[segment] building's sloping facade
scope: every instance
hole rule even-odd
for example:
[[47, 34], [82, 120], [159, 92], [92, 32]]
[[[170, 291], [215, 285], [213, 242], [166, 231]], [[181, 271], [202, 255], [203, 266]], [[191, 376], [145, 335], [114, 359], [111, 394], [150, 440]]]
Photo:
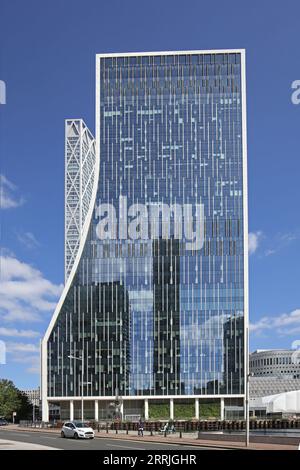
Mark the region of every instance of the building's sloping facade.
[[247, 209], [245, 70], [244, 51], [229, 51], [179, 52], [111, 55], [98, 55], [96, 63], [96, 154], [94, 188], [77, 256], [64, 291], [43, 342], [43, 418], [47, 419], [47, 401], [70, 401], [70, 418], [74, 412], [74, 405], [81, 397], [81, 363], [67, 356], [84, 357], [84, 374], [83, 391], [87, 409], [94, 409], [94, 417], [98, 419], [100, 402], [110, 401], [116, 394], [123, 396], [124, 405], [132, 399], [145, 402], [144, 414], [148, 418], [148, 400], [170, 399], [171, 417], [175, 399], [195, 399], [195, 417], [199, 411], [199, 398], [210, 397], [231, 398], [243, 398], [245, 381], [245, 333], [248, 320]]

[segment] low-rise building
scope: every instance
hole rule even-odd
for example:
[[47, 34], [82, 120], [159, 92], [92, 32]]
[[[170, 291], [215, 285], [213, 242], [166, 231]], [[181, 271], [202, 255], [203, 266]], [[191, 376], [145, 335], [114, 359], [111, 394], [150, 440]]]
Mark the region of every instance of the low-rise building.
[[36, 388], [38, 389], [29, 389], [21, 390], [22, 393], [28, 397], [28, 399], [32, 405], [34, 405], [38, 407], [40, 403], [40, 387]]
[[298, 416], [300, 413], [300, 401], [298, 401], [300, 386], [300, 364], [298, 352], [294, 350], [258, 350], [250, 354], [250, 372], [251, 374], [249, 383], [250, 389], [250, 414], [257, 417], [274, 416]]
[[282, 376], [300, 380], [300, 352], [293, 350], [279, 350], [257, 350], [250, 354], [250, 372], [255, 376]]

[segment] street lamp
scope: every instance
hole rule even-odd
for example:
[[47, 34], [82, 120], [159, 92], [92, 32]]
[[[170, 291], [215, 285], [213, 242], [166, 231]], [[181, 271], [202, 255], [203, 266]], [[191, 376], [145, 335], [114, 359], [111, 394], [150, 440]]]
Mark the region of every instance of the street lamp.
[[252, 375], [254, 374], [249, 372], [246, 377], [246, 441], [245, 443], [247, 448], [249, 446], [250, 428], [250, 383], [250, 377], [254, 376]]
[[247, 326], [246, 331], [246, 361], [246, 392], [245, 403], [246, 421], [245, 446], [248, 447], [249, 445], [249, 435], [250, 433], [249, 428], [250, 430], [249, 421], [250, 420], [249, 413], [249, 395], [250, 397], [249, 388], [249, 379], [251, 375], [249, 372], [249, 329]]
[[[84, 353], [82, 350], [82, 353], [80, 357], [72, 356], [74, 355], [69, 355], [68, 358], [81, 361], [82, 362], [81, 369], [81, 420], [84, 421], [84, 406], [83, 395], [84, 375]], [[91, 382], [86, 382], [86, 384], [91, 384]]]
[[33, 397], [33, 403], [32, 401], [33, 405], [33, 424], [35, 421], [35, 400]]

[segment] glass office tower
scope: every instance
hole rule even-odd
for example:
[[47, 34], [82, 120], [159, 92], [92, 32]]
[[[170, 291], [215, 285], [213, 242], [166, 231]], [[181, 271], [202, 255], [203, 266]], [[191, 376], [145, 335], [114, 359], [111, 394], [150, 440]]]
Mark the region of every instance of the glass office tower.
[[169, 404], [171, 418], [177, 403], [193, 403], [195, 417], [199, 417], [199, 403], [207, 398], [221, 400], [220, 415], [224, 417], [224, 406], [245, 399], [245, 334], [248, 321], [248, 290], [245, 59], [244, 50], [202, 51], [96, 55], [96, 148], [95, 177], [85, 224], [74, 264], [42, 345], [43, 420], [47, 420], [48, 402], [60, 402], [63, 416], [67, 418], [78, 417], [81, 394], [84, 398], [85, 418], [104, 418], [114, 397], [121, 396], [123, 416], [143, 414], [147, 420], [152, 404]]

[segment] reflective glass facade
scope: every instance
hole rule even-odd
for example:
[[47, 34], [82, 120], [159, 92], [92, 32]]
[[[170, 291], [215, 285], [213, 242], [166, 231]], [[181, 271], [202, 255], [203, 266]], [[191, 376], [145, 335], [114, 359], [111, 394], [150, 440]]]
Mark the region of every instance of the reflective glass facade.
[[[67, 357], [71, 355], [80, 356], [84, 350], [84, 396], [114, 396], [117, 390], [122, 396], [143, 395], [169, 395], [244, 394], [244, 325], [245, 311], [244, 258], [246, 251], [244, 244], [244, 220], [243, 151], [242, 66], [241, 53], [236, 52], [98, 57], [98, 100], [96, 104], [96, 145], [100, 163], [98, 189], [89, 231], [77, 270], [48, 340], [48, 396], [80, 396], [81, 362]], [[202, 247], [192, 247], [174, 228], [181, 214], [171, 208], [189, 207], [189, 216], [195, 229], [194, 207], [198, 204], [204, 208]], [[115, 222], [104, 227], [106, 237], [99, 237], [100, 226], [109, 212], [99, 214], [100, 204], [107, 204], [115, 208]], [[164, 205], [171, 207], [167, 237], [164, 231], [160, 210]], [[147, 217], [148, 211], [157, 225], [154, 233]], [[120, 206], [120, 198], [126, 198], [126, 208]], [[124, 226], [124, 209], [129, 218]]]

